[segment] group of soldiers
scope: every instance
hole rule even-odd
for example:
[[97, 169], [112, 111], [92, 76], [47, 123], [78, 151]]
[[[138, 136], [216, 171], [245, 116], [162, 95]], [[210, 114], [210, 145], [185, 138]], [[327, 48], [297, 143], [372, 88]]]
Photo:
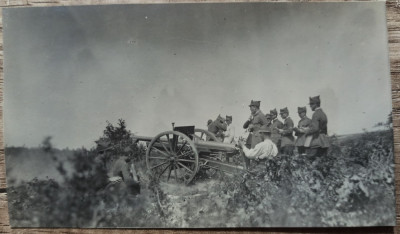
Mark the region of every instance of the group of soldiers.
[[[309, 97], [309, 104], [312, 111], [314, 112], [311, 119], [307, 117], [307, 107], [297, 107], [297, 112], [300, 118], [297, 126], [295, 126], [293, 121], [289, 115], [289, 111], [287, 107], [280, 109], [279, 114], [282, 120], [278, 120], [278, 112], [276, 109], [270, 110], [269, 114], [264, 114], [260, 109], [260, 101], [251, 101], [250, 106], [251, 115], [248, 120], [244, 123], [243, 128], [250, 133], [245, 142], [238, 141], [238, 144], [242, 149], [246, 158], [246, 165], [250, 159], [254, 159], [258, 160], [269, 159], [279, 154], [293, 155], [296, 147], [299, 155], [303, 155], [312, 160], [326, 156], [329, 146], [329, 139], [327, 135], [327, 126], [328, 120], [326, 115], [321, 108], [321, 101], [319, 96]], [[228, 129], [228, 125], [220, 115], [216, 120], [211, 122], [208, 126], [208, 130], [217, 135], [224, 137]], [[230, 115], [230, 123], [233, 121]]]
[[[239, 141], [238, 145], [242, 150], [246, 167], [249, 168], [251, 159], [258, 161], [258, 162], [271, 159], [279, 154], [284, 154], [292, 157], [296, 146], [298, 154], [307, 156], [311, 161], [326, 156], [329, 146], [329, 139], [327, 135], [327, 126], [328, 120], [326, 115], [321, 108], [321, 101], [319, 96], [309, 98], [309, 104], [312, 111], [314, 111], [311, 119], [307, 117], [307, 107], [298, 107], [297, 112], [300, 118], [296, 128], [293, 122], [289, 115], [289, 111], [287, 107], [280, 109], [279, 113], [282, 121], [278, 119], [278, 113], [276, 109], [271, 110], [266, 116], [260, 109], [260, 101], [255, 101], [251, 100], [249, 107], [251, 112], [249, 119], [244, 123], [243, 127], [249, 134], [246, 141]], [[99, 165], [109, 172], [109, 178], [111, 185], [116, 184], [122, 180], [124, 186], [122, 190], [131, 189], [134, 194], [140, 193], [140, 189], [139, 180], [133, 165], [127, 157], [118, 157], [113, 160], [112, 153], [107, 152], [113, 148], [108, 141], [104, 143], [97, 141], [96, 143], [100, 146], [105, 145], [99, 151], [99, 155], [96, 159]], [[214, 134], [218, 140], [225, 143], [234, 144], [235, 129], [232, 124], [232, 115], [225, 118], [218, 116], [216, 120], [208, 120], [208, 130]]]

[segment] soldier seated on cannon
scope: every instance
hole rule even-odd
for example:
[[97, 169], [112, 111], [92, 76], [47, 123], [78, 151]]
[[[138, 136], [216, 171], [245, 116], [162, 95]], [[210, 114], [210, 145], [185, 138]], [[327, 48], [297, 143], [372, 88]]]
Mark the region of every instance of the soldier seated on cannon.
[[224, 139], [223, 143], [234, 144], [235, 130], [234, 126], [232, 124], [232, 116], [228, 116], [227, 114], [226, 118], [227, 130], [223, 133]]
[[[256, 145], [253, 149], [248, 149], [243, 141], [239, 141], [239, 145], [240, 147], [243, 151], [244, 156], [249, 159], [253, 159], [260, 163], [261, 162], [268, 160], [266, 159], [271, 159], [276, 156], [277, 156], [278, 152], [278, 150], [276, 146], [271, 140], [271, 131], [267, 126], [263, 125], [259, 130], [260, 136], [262, 141]], [[249, 166], [246, 160], [246, 169], [250, 168], [249, 167]]]
[[[227, 129], [227, 124], [224, 118], [219, 115], [209, 126], [208, 124], [208, 131], [209, 131], [215, 135], [217, 139], [221, 142], [223, 142], [224, 138], [224, 134], [223, 134]], [[208, 139], [206, 140], [212, 140], [208, 137], [207, 137]]]
[[130, 158], [126, 156], [117, 155], [113, 155], [112, 147], [108, 147], [99, 150], [99, 154], [96, 158], [96, 162], [107, 172], [108, 182], [104, 189], [107, 190], [117, 191], [124, 192], [126, 191], [131, 194], [135, 195], [140, 193], [140, 186], [139, 181], [133, 162], [131, 162]]

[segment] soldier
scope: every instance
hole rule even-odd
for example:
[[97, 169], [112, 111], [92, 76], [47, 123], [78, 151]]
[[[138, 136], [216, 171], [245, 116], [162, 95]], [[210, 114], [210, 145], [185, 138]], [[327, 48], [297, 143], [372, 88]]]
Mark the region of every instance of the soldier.
[[[247, 129], [249, 133], [245, 146], [252, 149], [259, 143], [262, 141], [258, 131], [259, 130], [261, 126], [265, 125], [267, 122], [265, 115], [261, 112], [260, 107], [260, 101], [255, 101], [251, 100], [251, 102], [249, 106], [251, 113], [251, 114], [248, 120], [244, 123], [243, 128]], [[250, 160], [246, 157], [244, 157], [245, 164], [246, 168], [249, 168], [250, 164]]]
[[306, 107], [298, 107], [298, 114], [300, 118], [300, 120], [297, 127], [294, 128], [295, 134], [296, 137], [297, 135], [297, 138], [295, 142], [295, 146], [297, 147], [298, 154], [301, 155], [305, 155], [306, 151], [305, 143], [306, 141], [306, 135], [301, 131], [303, 131], [309, 127], [311, 123], [311, 119], [309, 119], [306, 115]]
[[234, 143], [235, 131], [235, 129], [233, 125], [232, 124], [232, 116], [226, 116], [227, 129], [224, 133], [224, 143], [228, 143], [230, 144]]
[[294, 124], [292, 120], [289, 116], [289, 112], [287, 108], [288, 107], [284, 107], [286, 108], [280, 109], [280, 113], [281, 117], [284, 121], [282, 129], [278, 129], [278, 131], [281, 135], [281, 138], [280, 153], [285, 154], [291, 156], [293, 155], [294, 146], [294, 142], [293, 131]]
[[239, 145], [241, 149], [242, 148], [244, 156], [249, 159], [254, 159], [258, 161], [268, 159], [270, 159], [274, 157], [278, 154], [278, 150], [275, 144], [270, 140], [271, 133], [270, 129], [265, 125], [263, 125], [258, 131], [260, 136], [261, 142], [256, 145], [253, 149], [249, 149], [245, 146], [243, 142], [239, 141]]
[[272, 119], [270, 127], [271, 129], [271, 140], [275, 143], [279, 150], [280, 147], [281, 135], [278, 129], [282, 129], [283, 127], [283, 123], [279, 120], [277, 118], [277, 111], [278, 110], [274, 109], [270, 111], [271, 119]]
[[272, 118], [271, 114], [266, 114], [267, 124], [266, 125], [271, 131], [271, 127], [272, 123], [271, 124]]
[[309, 147], [310, 147], [306, 152], [308, 157], [312, 160], [319, 158], [325, 157], [327, 155], [328, 149], [330, 145], [328, 136], [327, 135], [327, 126], [328, 120], [326, 115], [320, 106], [320, 96], [314, 97], [309, 97], [310, 104], [309, 102], [310, 107], [314, 112], [312, 116], [310, 127], [300, 132], [304, 132], [308, 136], [312, 136], [312, 138]]
[[251, 147], [249, 148], [254, 148], [256, 144], [260, 143], [262, 140], [258, 132], [261, 126], [265, 125], [268, 122], [265, 116], [260, 109], [260, 101], [255, 101], [251, 100], [251, 102], [249, 106], [250, 107], [251, 115], [248, 120], [247, 120], [243, 126], [243, 127], [248, 129], [248, 131], [252, 133], [251, 143]]
[[107, 172], [108, 184], [102, 189], [107, 190], [111, 190], [123, 192], [126, 191], [133, 195], [140, 193], [140, 185], [139, 181], [133, 162], [131, 162], [130, 158], [126, 156], [115, 156], [112, 147], [113, 146], [105, 147], [99, 144], [98, 145], [98, 151], [99, 153], [95, 160], [95, 162]]
[[[220, 142], [223, 142], [223, 132], [227, 130], [227, 125], [224, 118], [219, 115], [218, 116], [215, 121], [214, 121], [209, 125], [208, 126], [208, 131], [209, 131], [215, 135]], [[207, 140], [211, 140], [208, 136], [207, 139]]]

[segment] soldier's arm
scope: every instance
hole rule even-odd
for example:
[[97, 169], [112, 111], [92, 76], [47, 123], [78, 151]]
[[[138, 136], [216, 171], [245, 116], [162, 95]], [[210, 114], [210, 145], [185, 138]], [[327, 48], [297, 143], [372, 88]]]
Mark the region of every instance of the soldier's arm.
[[292, 120], [290, 119], [288, 119], [287, 122], [287, 129], [285, 129], [280, 133], [283, 135], [291, 135], [293, 131], [294, 124]]
[[249, 127], [249, 126], [251, 122], [252, 121], [248, 120], [244, 123], [243, 128], [246, 129]]
[[293, 128], [294, 133], [295, 131], [295, 136], [297, 136], [302, 133], [299, 131], [300, 125], [299, 123], [298, 126]]
[[317, 114], [314, 114], [312, 117], [309, 127], [310, 128], [306, 128], [305, 127], [304, 132], [309, 135], [314, 133], [319, 132], [319, 118]]
[[311, 122], [311, 120], [310, 119], [306, 119], [303, 125], [303, 128], [306, 128], [310, 126]]
[[262, 151], [261, 146], [262, 145], [258, 144], [252, 149], [248, 149], [247, 147], [243, 146], [242, 148], [243, 152], [247, 158], [251, 159], [255, 159], [260, 156], [262, 155]]
[[265, 125], [269, 122], [268, 121], [266, 116], [262, 114], [259, 114], [257, 117], [257, 123], [261, 125], [259, 126]]

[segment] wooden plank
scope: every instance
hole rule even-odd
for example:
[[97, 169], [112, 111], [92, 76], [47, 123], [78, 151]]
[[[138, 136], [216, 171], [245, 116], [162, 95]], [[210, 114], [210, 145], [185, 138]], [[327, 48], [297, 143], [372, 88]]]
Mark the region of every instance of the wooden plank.
[[[209, 230], [191, 230], [192, 233], [260, 233], [267, 231], [274, 233], [287, 233], [300, 232], [305, 233], [334, 232], [349, 232], [364, 233], [368, 232], [379, 233], [400, 233], [400, 0], [395, 1], [390, 1], [386, 2], [390, 65], [391, 69], [393, 106], [394, 119], [393, 124], [394, 128], [395, 150], [396, 186], [396, 196], [397, 226], [393, 228], [389, 227], [353, 228], [343, 228], [323, 229], [319, 228], [313, 229], [251, 229], [229, 230], [225, 229]], [[0, 232], [3, 233], [98, 233], [166, 233], [187, 233], [189, 230], [145, 230], [141, 229], [137, 230], [111, 229], [13, 229], [12, 231], [9, 225], [7, 203], [7, 198], [5, 193], [0, 193]], [[45, 6], [78, 5], [115, 4], [142, 3], [168, 3], [197, 2], [233, 2], [224, 0], [216, 1], [206, 1], [202, 0], [198, 1], [180, 0], [153, 0], [149, 1], [139, 0], [117, 0], [115, 1], [105, 0], [11, 0], [0, 0], [0, 7], [12, 7]], [[2, 39], [0, 39], [0, 68], [1, 72], [0, 79], [0, 145], [3, 149], [3, 121], [2, 117], [3, 109], [3, 72]], [[4, 150], [0, 150], [0, 190], [6, 188]], [[0, 29], [2, 32], [2, 21], [0, 16]], [[308, 2], [322, 2], [312, 0]], [[243, 2], [250, 2], [250, 0], [244, 0]], [[261, 2], [257, 0], [252, 2]]]

